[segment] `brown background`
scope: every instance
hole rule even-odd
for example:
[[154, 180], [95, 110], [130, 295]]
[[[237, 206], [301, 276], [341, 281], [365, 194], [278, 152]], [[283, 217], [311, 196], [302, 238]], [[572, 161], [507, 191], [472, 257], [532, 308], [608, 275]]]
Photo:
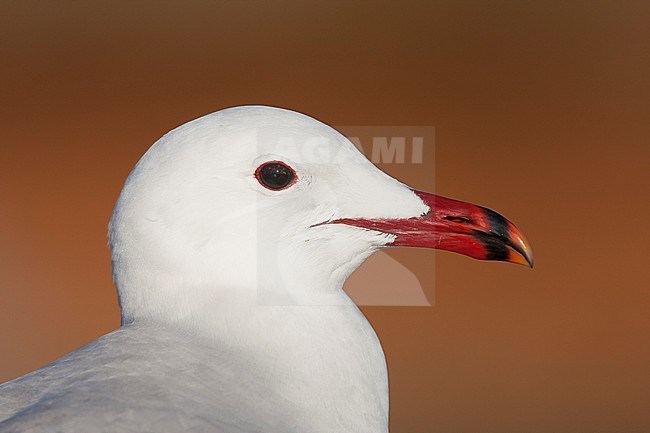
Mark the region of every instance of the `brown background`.
[[[649, 317], [649, 201], [650, 2], [451, 1], [423, 2], [221, 2], [217, 1], [41, 2], [4, 0], [0, 5], [0, 351], [0, 380], [9, 379], [28, 372], [117, 327], [119, 322], [105, 233], [113, 203], [130, 168], [153, 141], [176, 125], [219, 108], [248, 103], [272, 104], [299, 110], [334, 125], [436, 125], [436, 192], [493, 207], [515, 221], [532, 242], [537, 261], [533, 271], [514, 265], [480, 262], [449, 253], [420, 250], [396, 250], [390, 254], [413, 270], [435, 302], [435, 307], [364, 307], [384, 344], [391, 378], [391, 426], [393, 432], [650, 432]], [[385, 169], [415, 187], [420, 173], [390, 165]], [[435, 256], [437, 273], [427, 269]]]

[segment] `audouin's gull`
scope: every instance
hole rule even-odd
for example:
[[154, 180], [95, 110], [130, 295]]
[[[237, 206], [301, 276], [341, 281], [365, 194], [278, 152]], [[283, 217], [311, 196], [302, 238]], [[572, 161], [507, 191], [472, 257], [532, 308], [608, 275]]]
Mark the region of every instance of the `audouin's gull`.
[[245, 106], [219, 111], [188, 123], [166, 134], [149, 149], [131, 172], [118, 199], [109, 227], [113, 275], [121, 306], [122, 327], [36, 371], [0, 386], [0, 432], [153, 432], [376, 433], [388, 431], [388, 384], [384, 353], [370, 324], [341, 288], [347, 276], [372, 253], [385, 246], [421, 246], [455, 251], [480, 259], [502, 260], [533, 265], [530, 250], [521, 233], [503, 217], [488, 209], [410, 189], [376, 168], [343, 136], [330, 127], [303, 114], [271, 107]]

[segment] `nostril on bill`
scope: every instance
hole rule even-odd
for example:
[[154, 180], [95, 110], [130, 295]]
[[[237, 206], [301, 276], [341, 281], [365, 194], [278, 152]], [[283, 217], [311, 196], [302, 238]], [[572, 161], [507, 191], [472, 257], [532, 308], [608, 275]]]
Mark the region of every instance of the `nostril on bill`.
[[462, 223], [471, 223], [472, 221], [470, 218], [462, 216], [445, 216], [442, 218], [453, 222]]

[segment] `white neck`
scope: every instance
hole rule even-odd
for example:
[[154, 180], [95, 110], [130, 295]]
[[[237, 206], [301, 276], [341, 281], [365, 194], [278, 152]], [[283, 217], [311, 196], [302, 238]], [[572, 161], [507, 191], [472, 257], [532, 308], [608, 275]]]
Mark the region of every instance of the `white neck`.
[[[343, 291], [338, 290], [336, 295], [339, 305], [260, 305], [253, 302], [242, 302], [242, 291], [237, 292], [236, 301], [230, 302], [227, 290], [206, 301], [199, 307], [184, 308], [183, 299], [177, 299], [176, 311], [183, 312], [172, 317], [164, 316], [166, 324], [197, 337], [220, 351], [236, 354], [238, 359], [245, 359], [260, 373], [278, 386], [277, 392], [286, 399], [292, 410], [304, 415], [306, 423], [302, 428], [302, 432], [349, 431], [374, 433], [387, 432], [388, 414], [388, 395], [387, 372], [384, 355], [378, 338], [362, 313]], [[159, 317], [132, 318], [131, 322], [163, 321]], [[185, 292], [177, 289], [174, 293]]]

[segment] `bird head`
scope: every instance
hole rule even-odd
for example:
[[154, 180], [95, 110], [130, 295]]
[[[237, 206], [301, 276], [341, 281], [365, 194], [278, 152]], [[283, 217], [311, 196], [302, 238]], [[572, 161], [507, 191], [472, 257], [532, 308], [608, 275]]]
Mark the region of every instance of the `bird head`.
[[523, 235], [504, 217], [489, 209], [415, 190], [394, 179], [375, 167], [349, 140], [334, 129], [303, 114], [273, 107], [245, 106], [219, 111], [182, 125], [162, 137], [143, 156], [128, 177], [116, 205], [109, 227], [113, 272], [125, 321], [141, 315], [156, 316], [171, 302], [191, 310], [193, 305], [213, 301], [226, 305], [242, 302], [322, 302], [338, 295], [347, 276], [370, 255], [383, 247], [406, 246], [443, 249], [479, 259], [508, 261], [532, 266], [532, 253]]

